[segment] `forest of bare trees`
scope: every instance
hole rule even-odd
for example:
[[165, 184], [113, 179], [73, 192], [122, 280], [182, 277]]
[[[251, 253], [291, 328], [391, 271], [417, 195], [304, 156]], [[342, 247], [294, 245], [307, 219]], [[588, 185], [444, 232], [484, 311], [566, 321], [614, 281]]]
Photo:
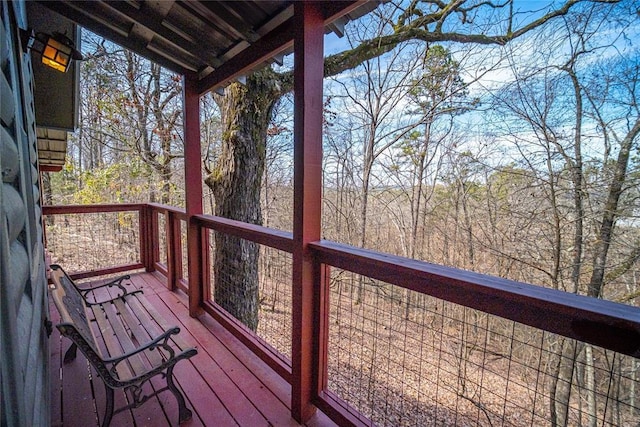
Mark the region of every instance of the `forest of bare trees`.
[[[636, 296], [634, 268], [640, 252], [637, 234], [638, 125], [637, 86], [637, 22], [633, 2], [587, 2], [567, 15], [549, 22], [523, 38], [502, 46], [430, 43], [409, 39], [385, 54], [364, 60], [357, 68], [327, 79], [325, 142], [325, 237], [361, 246], [613, 300], [632, 301]], [[70, 142], [68, 163], [63, 173], [54, 175], [51, 198], [54, 203], [152, 201], [180, 206], [182, 202], [182, 137], [179, 77], [96, 36], [85, 33], [84, 46], [88, 59], [83, 62], [81, 126]], [[283, 88], [265, 133], [267, 144], [262, 160], [259, 220], [273, 227], [289, 229], [292, 124], [291, 101]], [[230, 134], [223, 129], [224, 98], [203, 97], [203, 163], [211, 189], [221, 172], [222, 140]], [[354, 25], [345, 42], [347, 49], [386, 33], [390, 18], [399, 12], [391, 6]], [[223, 197], [214, 198], [211, 190], [207, 205], [212, 213]], [[631, 285], [605, 286], [620, 281]]]
[[[547, 6], [530, 3], [514, 10], [515, 1], [496, 6], [489, 2], [453, 2], [449, 9], [434, 2], [390, 2], [348, 28], [346, 37], [338, 42], [348, 54], [331, 56], [327, 61], [325, 92], [323, 237], [330, 240], [640, 307], [640, 13], [637, 2], [586, 1]], [[47, 177], [50, 204], [156, 201], [181, 207], [184, 200], [180, 77], [87, 32], [83, 40], [81, 127], [72, 137], [65, 170]], [[291, 74], [286, 62], [281, 68], [265, 70], [248, 79], [247, 84], [233, 83], [223, 95], [206, 95], [202, 100], [202, 150], [207, 212], [285, 230], [292, 228], [292, 127]], [[554, 380], [549, 386], [548, 418], [554, 426], [570, 425], [568, 405], [574, 380], [582, 384], [580, 399], [588, 416], [579, 422], [595, 426], [598, 395], [602, 393], [595, 372], [602, 368], [589, 345], [557, 337], [543, 344], [551, 355], [546, 371]], [[253, 166], [233, 177], [225, 168], [239, 143], [251, 147]], [[372, 285], [360, 277], [350, 280], [356, 305], [364, 306]], [[410, 319], [424, 307], [408, 290], [400, 299], [404, 318]], [[248, 286], [258, 280], [258, 246], [243, 242], [256, 261], [254, 271], [216, 271], [216, 276], [253, 274]], [[632, 385], [640, 378], [640, 362], [630, 359], [619, 362]], [[260, 320], [253, 303], [250, 314], [235, 314], [255, 331]], [[224, 260], [228, 239], [216, 241], [216, 259]], [[359, 48], [379, 40], [378, 51], [363, 56]], [[259, 138], [235, 134], [239, 123]], [[261, 93], [258, 104], [247, 92]], [[635, 388], [624, 399], [633, 399]]]

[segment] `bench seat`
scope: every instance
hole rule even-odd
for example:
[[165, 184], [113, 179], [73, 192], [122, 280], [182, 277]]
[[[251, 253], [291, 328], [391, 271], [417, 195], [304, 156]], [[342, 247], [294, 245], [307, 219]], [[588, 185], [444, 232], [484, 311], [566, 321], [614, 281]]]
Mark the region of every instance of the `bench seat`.
[[[125, 276], [98, 286], [87, 288], [79, 288], [60, 266], [53, 264], [51, 275], [52, 284], [50, 291], [61, 318], [61, 323], [57, 325], [62, 335], [67, 337], [73, 342], [64, 357], [64, 363], [69, 363], [75, 359], [77, 347], [81, 350], [105, 384], [107, 403], [102, 425], [108, 426], [114, 414], [130, 408], [138, 407], [154, 396], [166, 390], [171, 391], [178, 402], [180, 423], [189, 420], [193, 414], [186, 406], [184, 397], [173, 381], [173, 368], [177, 362], [195, 355], [198, 350], [184, 345], [180, 338], [178, 327], [164, 328], [164, 321], [145, 299], [142, 290], [128, 289], [127, 284], [129, 276]], [[114, 411], [114, 389], [124, 389], [130, 403]], [[167, 383], [163, 387], [154, 391], [151, 382], [157, 387], [157, 378]]]

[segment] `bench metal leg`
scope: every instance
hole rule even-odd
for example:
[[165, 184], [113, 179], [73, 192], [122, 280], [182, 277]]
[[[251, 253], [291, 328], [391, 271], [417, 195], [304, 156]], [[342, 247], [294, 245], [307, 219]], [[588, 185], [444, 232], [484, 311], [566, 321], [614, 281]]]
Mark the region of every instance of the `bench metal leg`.
[[72, 342], [70, 346], [66, 352], [65, 353], [63, 361], [66, 364], [72, 362], [76, 357], [77, 350], [77, 346], [76, 344]]
[[167, 385], [169, 389], [174, 395], [178, 403], [179, 409], [179, 423], [186, 422], [192, 418], [192, 411], [186, 407], [186, 404], [183, 396], [179, 389], [176, 386], [173, 380], [173, 365], [167, 369]]
[[114, 390], [105, 383], [106, 399], [106, 404], [104, 417], [102, 427], [108, 427], [110, 423], [113, 416], [114, 406]]

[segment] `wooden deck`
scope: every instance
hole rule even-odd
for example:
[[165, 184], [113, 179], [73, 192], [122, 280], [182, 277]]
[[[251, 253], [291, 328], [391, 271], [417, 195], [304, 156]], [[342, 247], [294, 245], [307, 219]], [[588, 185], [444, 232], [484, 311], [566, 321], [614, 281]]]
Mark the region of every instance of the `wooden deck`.
[[[188, 407], [193, 410], [193, 419], [182, 426], [299, 426], [290, 416], [290, 385], [286, 382], [213, 319], [206, 314], [197, 319], [189, 317], [187, 296], [182, 293], [169, 291], [153, 274], [141, 273], [132, 276], [133, 284], [143, 290], [146, 299], [164, 317], [168, 324], [177, 325], [182, 329], [181, 335], [187, 344], [198, 348], [198, 354], [189, 360], [181, 361], [174, 371], [178, 385], [184, 393]], [[83, 426], [101, 425], [105, 403], [103, 383], [92, 370], [80, 351], [76, 360], [63, 366], [62, 357], [70, 343], [55, 328], [50, 340], [51, 374], [51, 426]], [[114, 416], [111, 426], [155, 426], [177, 425], [178, 418], [176, 401], [171, 393], [165, 391], [137, 409], [124, 411]], [[307, 426], [332, 426], [336, 425], [318, 410]], [[116, 392], [116, 407], [123, 406], [126, 398], [124, 392]], [[50, 302], [50, 311], [54, 326], [59, 319], [55, 306]]]

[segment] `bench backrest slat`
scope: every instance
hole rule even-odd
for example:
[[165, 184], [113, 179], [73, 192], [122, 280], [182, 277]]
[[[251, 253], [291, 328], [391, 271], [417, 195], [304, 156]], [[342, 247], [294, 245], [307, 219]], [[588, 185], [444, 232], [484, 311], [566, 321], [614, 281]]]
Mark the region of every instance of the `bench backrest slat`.
[[92, 349], [98, 354], [97, 347], [89, 322], [86, 315], [84, 299], [70, 278], [62, 270], [53, 270], [51, 276], [55, 286], [51, 291], [53, 297], [57, 307], [61, 315], [63, 323], [67, 323], [75, 329]]

